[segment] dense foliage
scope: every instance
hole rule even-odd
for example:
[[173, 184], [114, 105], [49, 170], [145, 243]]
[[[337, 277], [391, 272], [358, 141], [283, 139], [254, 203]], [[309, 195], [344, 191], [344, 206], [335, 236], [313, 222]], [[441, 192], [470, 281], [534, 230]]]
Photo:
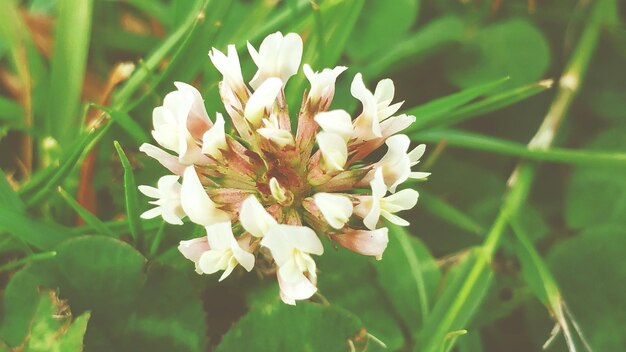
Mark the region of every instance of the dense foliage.
[[[381, 351], [541, 351], [626, 351], [626, 185], [626, 30], [622, 21], [626, 8], [616, 0], [575, 1], [339, 0], [137, 0], [115, 1], [73, 0], [0, 0], [0, 351]], [[404, 186], [420, 191], [418, 206], [401, 215], [412, 223], [408, 228], [389, 225], [389, 242], [382, 260], [360, 256], [326, 241], [324, 256], [317, 258], [319, 294], [292, 307], [280, 302], [276, 281], [259, 270], [245, 276], [240, 268], [219, 284], [217, 275], [199, 275], [177, 249], [179, 242], [203, 235], [204, 228], [189, 223], [176, 227], [160, 219], [143, 220], [138, 216], [150, 207], [136, 185], [153, 184], [163, 172], [158, 164], [137, 150], [150, 139], [152, 110], [177, 81], [193, 83], [203, 95], [209, 113], [224, 112], [218, 90], [219, 74], [206, 55], [212, 47], [224, 51], [231, 42], [243, 53], [249, 40], [256, 47], [265, 36], [276, 31], [299, 33], [304, 42], [303, 62], [316, 69], [341, 65], [350, 67], [338, 80], [333, 105], [358, 111], [361, 107], [350, 95], [351, 78], [360, 71], [371, 89], [383, 77], [396, 82], [396, 100], [405, 102], [400, 111], [417, 117], [405, 132], [415, 144], [426, 143], [428, 148], [418, 170], [433, 172], [429, 180]], [[299, 106], [302, 92], [309, 87], [304, 75], [293, 76], [286, 89], [289, 106]], [[240, 55], [245, 78], [257, 70], [248, 56]]]

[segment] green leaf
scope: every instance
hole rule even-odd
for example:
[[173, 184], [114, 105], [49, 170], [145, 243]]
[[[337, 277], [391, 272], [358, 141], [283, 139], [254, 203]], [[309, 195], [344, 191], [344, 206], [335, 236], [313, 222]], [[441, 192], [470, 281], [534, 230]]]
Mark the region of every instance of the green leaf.
[[[437, 18], [426, 24], [414, 33], [409, 34], [406, 38], [389, 43], [389, 48], [370, 57], [366, 61], [365, 65], [361, 71], [365, 77], [371, 78], [389, 74], [400, 70], [409, 65], [413, 65], [437, 53], [442, 49], [453, 45], [461, 40], [463, 35], [464, 25], [462, 20], [454, 15], [450, 15]], [[389, 28], [394, 28], [394, 26], [386, 26]]]
[[4, 290], [3, 298], [3, 313], [0, 322], [0, 340], [2, 340], [11, 347], [16, 347], [20, 345], [27, 335], [39, 301], [39, 287], [53, 287], [54, 275], [50, 273], [51, 266], [38, 263], [34, 263], [20, 270], [13, 275]]
[[[568, 225], [572, 228], [578, 229], [594, 225], [616, 222], [626, 224], [626, 184], [626, 178], [617, 176], [624, 172], [624, 167], [607, 166], [599, 167], [579, 167], [574, 170], [568, 185], [565, 201], [565, 219]], [[626, 152], [626, 141], [624, 137], [626, 129], [622, 128], [613, 128], [597, 135], [584, 149], [591, 151], [615, 151]]]
[[587, 79], [583, 89], [582, 99], [593, 112], [600, 117], [611, 121], [622, 122], [626, 120], [626, 92], [626, 88], [623, 83], [626, 79], [626, 70], [623, 70], [623, 66], [624, 58], [617, 53], [618, 48], [611, 49], [606, 45], [600, 45], [597, 56], [595, 55], [589, 70]]
[[114, 321], [117, 315], [126, 310], [127, 305], [133, 301], [145, 281], [144, 266], [146, 262], [145, 258], [128, 244], [112, 238], [101, 236], [90, 236], [88, 237], [81, 237], [66, 241], [57, 248], [57, 262], [61, 282], [63, 296], [68, 298], [74, 310], [80, 312], [90, 309], [99, 321], [103, 316]]
[[626, 250], [626, 228], [622, 226], [608, 225], [603, 225], [598, 227], [588, 228], [580, 234], [555, 246], [549, 255], [548, 261], [560, 287], [565, 300], [588, 341], [594, 351], [620, 351], [626, 344], [626, 305], [624, 299], [626, 291], [626, 267], [622, 259]]
[[449, 204], [445, 201], [437, 197], [421, 191], [420, 196], [421, 201], [420, 206], [433, 215], [471, 234], [482, 235], [484, 230], [482, 225], [466, 214], [452, 205]]
[[390, 302], [412, 332], [417, 332], [429, 313], [441, 275], [438, 266], [426, 247], [416, 238], [411, 236], [401, 227], [394, 225], [387, 224], [389, 231], [389, 242], [384, 254], [383, 259], [373, 264], [382, 289], [386, 292]]
[[39, 301], [31, 324], [29, 333], [23, 347], [23, 351], [28, 352], [50, 351], [51, 352], [83, 352], [83, 338], [86, 331], [88, 321], [90, 316], [89, 312], [84, 313], [72, 322], [65, 303], [59, 300], [52, 291], [45, 291], [40, 293], [39, 297]]
[[508, 87], [514, 87], [540, 79], [545, 73], [550, 63], [550, 48], [544, 35], [532, 22], [520, 18], [503, 21], [480, 29], [468, 39], [458, 53], [449, 56], [449, 60], [446, 61], [447, 75], [451, 82], [461, 87], [470, 87], [505, 76], [510, 76]]
[[100, 105], [94, 104], [98, 108], [105, 112], [110, 116], [111, 116], [112, 120], [119, 124], [121, 128], [125, 130], [129, 135], [133, 137], [137, 144], [148, 142], [150, 138], [143, 127], [136, 122], [128, 113]]
[[48, 91], [48, 105], [46, 119], [48, 130], [61, 146], [69, 145], [77, 133], [78, 128], [68, 128], [68, 126], [80, 126], [79, 115], [79, 107], [89, 48], [93, 0], [59, 0], [57, 10], [58, 17], [55, 24], [55, 34], [53, 55], [51, 61], [51, 68], [50, 87]]
[[404, 36], [413, 25], [417, 17], [419, 8], [419, 0], [401, 0], [394, 2], [393, 6], [381, 1], [371, 0], [366, 0], [364, 8], [358, 20], [356, 25], [360, 30], [353, 32], [350, 39], [347, 49], [348, 54], [358, 61], [378, 53], [384, 51], [393, 44], [388, 38], [400, 38]]
[[207, 329], [206, 318], [199, 292], [190, 285], [190, 281], [185, 273], [166, 267], [154, 266], [149, 269], [146, 283], [138, 293], [136, 302], [129, 306], [126, 313], [116, 317], [115, 323], [105, 322], [96, 327], [114, 341], [116, 351], [166, 351], [197, 352], [206, 351]]
[[233, 351], [254, 351], [258, 350], [275, 351], [349, 351], [349, 341], [354, 341], [362, 335], [362, 325], [358, 318], [347, 312], [338, 308], [319, 305], [307, 302], [298, 302], [296, 306], [290, 306], [276, 300], [257, 307], [255, 307], [226, 333], [217, 348], [216, 352]]
[[[319, 271], [318, 284], [319, 292], [333, 305], [347, 310], [359, 317], [369, 332], [387, 345], [389, 349], [394, 350], [400, 349], [408, 344], [406, 333], [409, 331], [384, 288], [379, 280], [376, 266], [391, 256], [386, 255], [382, 261], [378, 261], [347, 250], [342, 247], [335, 249], [330, 247], [325, 250], [323, 255], [316, 259]], [[403, 272], [391, 272], [397, 279], [398, 275], [405, 279]], [[413, 302], [415, 309], [411, 310], [416, 313], [418, 304], [416, 296]], [[391, 282], [394, 279], [386, 279]]]
[[120, 145], [117, 141], [113, 141], [124, 170], [124, 187], [127, 215], [129, 222], [130, 233], [140, 249], [142, 245], [142, 232], [137, 193], [137, 188], [132, 167], [129, 161]]

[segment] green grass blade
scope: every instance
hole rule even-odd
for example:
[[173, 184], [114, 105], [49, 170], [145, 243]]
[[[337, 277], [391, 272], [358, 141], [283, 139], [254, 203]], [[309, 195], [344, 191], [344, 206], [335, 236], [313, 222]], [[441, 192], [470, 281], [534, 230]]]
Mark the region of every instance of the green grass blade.
[[7, 232], [12, 234], [21, 240], [40, 250], [50, 250], [56, 247], [56, 245], [72, 236], [71, 230], [55, 223], [39, 221], [31, 218], [23, 213], [16, 211], [15, 209], [4, 204], [0, 204], [0, 228]]
[[58, 16], [55, 28], [54, 50], [51, 62], [50, 84], [46, 119], [48, 130], [61, 146], [67, 146], [79, 130], [80, 122], [79, 108], [89, 46], [92, 16], [93, 0], [59, 0], [57, 10]]
[[436, 53], [441, 49], [458, 42], [462, 39], [464, 27], [462, 20], [455, 16], [448, 16], [435, 19], [422, 27], [416, 32], [412, 34], [407, 38], [400, 41], [391, 48], [375, 56], [372, 61], [367, 63], [361, 71], [365, 77], [373, 78], [392, 73], [406, 66], [406, 64], [413, 64], [427, 57]]
[[429, 142], [433, 143], [444, 142], [450, 146], [486, 151], [506, 155], [516, 156], [531, 160], [546, 161], [569, 164], [595, 166], [617, 166], [626, 167], [626, 153], [612, 152], [603, 152], [580, 150], [572, 150], [560, 148], [544, 149], [529, 149], [526, 145], [489, 136], [486, 136], [458, 130], [441, 130], [437, 129], [412, 134], [410, 138], [424, 142]]
[[76, 141], [72, 147], [67, 150], [59, 166], [51, 166], [44, 170], [29, 182], [23, 185], [19, 192], [25, 200], [26, 204], [30, 206], [46, 199], [55, 188], [60, 185], [76, 166], [82, 155], [88, 153], [99, 139], [107, 132], [111, 125], [107, 124], [97, 128], [93, 128], [86, 133]]
[[429, 126], [445, 126], [460, 122], [474, 117], [481, 116], [524, 100], [552, 88], [553, 80], [542, 81], [516, 88], [497, 94], [488, 97], [482, 100], [464, 106], [444, 116]]
[[20, 212], [25, 212], [25, 206], [23, 202], [17, 193], [12, 188], [7, 180], [7, 177], [3, 170], [0, 169], [0, 203], [8, 207], [16, 210]]
[[136, 122], [129, 114], [123, 111], [115, 110], [115, 109], [97, 104], [91, 104], [109, 115], [114, 122], [115, 122], [135, 140], [139, 144], [147, 142], [151, 139], [150, 138], [143, 127]]
[[482, 225], [478, 223], [470, 217], [460, 210], [441, 199], [424, 191], [420, 191], [421, 206], [433, 215], [446, 222], [460, 229], [476, 235], [482, 236], [484, 230]]
[[511, 225], [517, 241], [516, 253], [522, 268], [522, 275], [526, 283], [538, 300], [547, 307], [551, 315], [561, 327], [564, 336], [570, 352], [576, 351], [571, 329], [567, 318], [564, 311], [564, 302], [559, 288], [555, 280], [547, 266], [524, 231], [517, 218], [511, 220]]
[[93, 214], [84, 208], [68, 193], [59, 186], [58, 191], [61, 196], [70, 207], [95, 231], [99, 234], [116, 238], [119, 237], [114, 233], [99, 219]]
[[56, 251], [50, 251], [48, 252], [44, 252], [30, 255], [24, 258], [20, 259], [4, 264], [0, 266], [0, 273], [12, 270], [19, 267], [19, 266], [27, 264], [32, 262], [50, 259], [56, 256]]
[[8, 122], [19, 122], [22, 120], [24, 111], [22, 107], [16, 102], [12, 100], [2, 96], [0, 96], [0, 120]]
[[502, 86], [509, 78], [506, 78], [495, 81], [486, 83], [475, 87], [469, 88], [445, 97], [437, 99], [422, 105], [406, 110], [405, 113], [416, 116], [416, 121], [406, 129], [405, 133], [418, 130], [437, 122], [439, 120], [456, 109], [485, 94], [493, 91], [497, 88]]
[[474, 248], [467, 255], [462, 264], [458, 267], [439, 298], [418, 337], [415, 352], [440, 352], [450, 346], [449, 334], [463, 329], [471, 319], [474, 313], [481, 303], [491, 282], [492, 276], [492, 271], [489, 264], [490, 258], [481, 248]]
[[143, 240], [137, 194], [137, 188], [132, 167], [122, 148], [118, 142], [114, 140], [114, 145], [120, 159], [124, 172], [124, 186], [126, 206], [128, 220], [131, 234], [136, 243], [138, 248], [141, 248]]

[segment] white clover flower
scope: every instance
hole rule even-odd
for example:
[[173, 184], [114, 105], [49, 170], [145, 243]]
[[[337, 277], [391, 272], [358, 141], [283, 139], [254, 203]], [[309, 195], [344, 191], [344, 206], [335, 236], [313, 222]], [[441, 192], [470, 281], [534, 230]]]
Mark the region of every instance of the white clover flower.
[[142, 185], [138, 187], [143, 194], [156, 200], [148, 202], [157, 206], [141, 214], [141, 218], [146, 219], [151, 219], [161, 215], [165, 222], [172, 224], [179, 225], [183, 225], [182, 219], [185, 215], [180, 202], [181, 185], [178, 182], [179, 176], [173, 175], [161, 176], [157, 184], [157, 188], [149, 186]]
[[394, 96], [395, 90], [393, 82], [389, 79], [383, 79], [377, 85], [373, 95], [366, 87], [359, 72], [354, 78], [351, 87], [351, 92], [354, 97], [361, 101], [363, 108], [361, 115], [354, 122], [356, 137], [361, 140], [367, 141], [373, 139], [386, 137], [406, 127], [411, 119], [405, 115], [390, 117], [402, 107], [403, 102], [391, 104]]
[[314, 231], [307, 227], [277, 224], [270, 227], [260, 243], [263, 246], [269, 249], [278, 267], [277, 275], [281, 291], [281, 297], [284, 302], [288, 304], [295, 304], [295, 300], [309, 299], [317, 290], [315, 286], [316, 280], [316, 265], [310, 254], [323, 255], [323, 246], [321, 242]]
[[[144, 219], [160, 216], [169, 223], [180, 224], [184, 217], [206, 228], [207, 236], [181, 242], [178, 248], [182, 255], [194, 263], [197, 273], [207, 274], [223, 271], [220, 281], [241, 266], [249, 272], [257, 262], [261, 274], [276, 273], [282, 300], [289, 304], [309, 298], [316, 292], [317, 272], [313, 255], [323, 255], [322, 237], [355, 252], [380, 259], [388, 243], [388, 229], [378, 222], [381, 216], [395, 224], [408, 225], [396, 213], [416, 206], [418, 192], [408, 188], [386, 196], [388, 190], [393, 191], [408, 178], [425, 178], [427, 173], [410, 171], [424, 153], [423, 144], [409, 152], [409, 138], [404, 135], [396, 135], [414, 121], [415, 117], [402, 114], [393, 117], [402, 103], [393, 103], [394, 87], [391, 80], [381, 80], [373, 93], [367, 89], [360, 74], [355, 75], [350, 92], [362, 103], [362, 111], [355, 119], [345, 109], [328, 110], [333, 100], [336, 78], [347, 69], [341, 66], [314, 71], [306, 64], [303, 70], [311, 85], [298, 111], [295, 130], [286, 101], [285, 86], [289, 78], [298, 72], [302, 55], [302, 40], [295, 32], [283, 36], [280, 32], [269, 35], [262, 43], [258, 52], [249, 44], [249, 52], [259, 69], [247, 87], [234, 46], [228, 46], [227, 55], [212, 48], [208, 56], [223, 76], [219, 89], [224, 109], [231, 123], [227, 124], [223, 115], [217, 112], [214, 123], [209, 119], [200, 93], [188, 84], [176, 83], [176, 90], [166, 95], [162, 106], [155, 108], [153, 137], [162, 148], [144, 143], [139, 149], [157, 160], [172, 174], [161, 178], [157, 188], [141, 186], [141, 192], [154, 199], [150, 203], [157, 206], [143, 214]], [[386, 143], [388, 152], [377, 162], [373, 163], [367, 157]], [[231, 133], [225, 125], [234, 127]], [[212, 106], [211, 111], [222, 110]]]
[[249, 272], [253, 268], [255, 260], [254, 255], [243, 249], [235, 238], [232, 232], [232, 224], [229, 222], [221, 222], [205, 227], [208, 236], [180, 242], [179, 251], [187, 258], [193, 261], [196, 266], [196, 271], [200, 274], [212, 274], [218, 271], [224, 271], [218, 281], [222, 281], [231, 274], [235, 267], [239, 264]]
[[332, 69], [325, 68], [320, 72], [314, 72], [308, 64], [303, 64], [303, 71], [310, 83], [311, 87], [308, 95], [312, 104], [316, 104], [321, 101], [319, 100], [326, 101], [332, 100], [335, 89], [335, 83], [338, 76], [348, 68], [343, 66], [338, 66]]
[[[409, 152], [408, 151], [410, 140], [408, 136], [404, 135], [396, 135], [388, 138], [385, 142], [388, 148], [387, 153], [382, 157], [380, 161], [374, 164], [376, 170], [382, 170], [383, 179], [388, 188], [391, 192], [395, 192], [396, 187], [410, 178], [417, 179], [423, 179], [429, 176], [431, 173], [423, 172], [412, 172], [411, 168], [420, 162], [419, 160], [425, 151], [425, 144], [419, 145]], [[373, 179], [375, 171], [373, 170], [363, 179], [366, 181]]]
[[393, 214], [395, 213], [413, 208], [416, 204], [419, 196], [418, 192], [412, 189], [405, 189], [386, 197], [387, 187], [384, 182], [383, 178], [382, 169], [378, 168], [375, 173], [374, 179], [370, 183], [372, 191], [372, 196], [359, 196], [360, 203], [356, 206], [354, 210], [357, 215], [363, 218], [363, 222], [366, 227], [371, 230], [375, 229], [381, 215], [382, 217], [393, 223], [400, 226], [408, 226], [409, 222]]
[[292, 33], [288, 33], [284, 38], [281, 32], [276, 32], [266, 37], [261, 44], [258, 51], [248, 42], [248, 49], [253, 61], [257, 65], [258, 69], [250, 84], [255, 90], [267, 79], [271, 77], [277, 77], [285, 84], [290, 77], [297, 73], [301, 61], [303, 50], [302, 40], [299, 35]]

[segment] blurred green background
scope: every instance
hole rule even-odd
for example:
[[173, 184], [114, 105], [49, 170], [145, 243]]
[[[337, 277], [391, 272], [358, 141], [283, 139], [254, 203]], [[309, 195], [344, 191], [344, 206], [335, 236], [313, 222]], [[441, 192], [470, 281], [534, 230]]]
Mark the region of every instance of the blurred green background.
[[[626, 50], [625, 3], [614, 0], [575, 1], [425, 0], [167, 0], [0, 0], [0, 286], [2, 295], [0, 315], [0, 351], [82, 351], [137, 351], [334, 351], [361, 350], [416, 351], [540, 351], [556, 325], [560, 328], [547, 351], [626, 351]], [[391, 228], [389, 247], [380, 263], [331, 246], [319, 260], [321, 297], [290, 307], [278, 302], [275, 280], [254, 274], [235, 275], [219, 285], [216, 277], [199, 276], [175, 248], [180, 240], [199, 236], [203, 230], [188, 224], [181, 227], [166, 225], [159, 220], [140, 221], [137, 215], [147, 208], [146, 199], [137, 195], [134, 184], [153, 184], [164, 172], [157, 163], [138, 152], [139, 145], [150, 140], [151, 113], [177, 80], [191, 83], [202, 92], [209, 115], [224, 111], [217, 89], [221, 76], [207, 58], [208, 49], [236, 43], [245, 78], [251, 78], [256, 69], [245, 49], [246, 40], [257, 46], [266, 35], [276, 31], [300, 33], [305, 43], [304, 60], [316, 70], [337, 65], [350, 67], [338, 80], [333, 106], [358, 113], [359, 106], [348, 90], [353, 75], [360, 71], [371, 89], [381, 78], [392, 78], [396, 84], [396, 100], [405, 102], [400, 112], [416, 115], [417, 122], [406, 131], [413, 141], [429, 145], [419, 171], [433, 172], [428, 182], [411, 185], [420, 191], [420, 203], [405, 217], [411, 221], [409, 229]], [[290, 106], [298, 106], [307, 82], [301, 73], [286, 86]], [[526, 146], [538, 131], [554, 131], [554, 143]], [[134, 63], [133, 73], [119, 63]]]

